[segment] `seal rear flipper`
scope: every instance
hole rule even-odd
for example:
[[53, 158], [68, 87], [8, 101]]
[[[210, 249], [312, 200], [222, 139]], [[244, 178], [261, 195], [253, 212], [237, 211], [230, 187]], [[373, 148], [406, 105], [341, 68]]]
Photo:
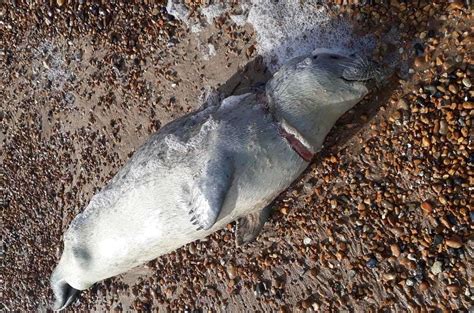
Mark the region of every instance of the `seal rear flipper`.
[[232, 183], [234, 170], [233, 163], [230, 157], [225, 156], [224, 154], [220, 153], [212, 159], [207, 161], [202, 172], [201, 176], [197, 178], [195, 188], [191, 192], [192, 198], [189, 204], [190, 208], [189, 212], [191, 222], [197, 226], [197, 230], [208, 230], [214, 225], [222, 209], [229, 189]]
[[236, 229], [236, 245], [239, 246], [252, 241], [258, 236], [264, 225], [270, 215], [271, 211], [270, 206], [268, 206], [263, 209], [257, 212], [252, 213], [248, 215], [237, 220]]
[[52, 286], [55, 296], [55, 302], [53, 308], [56, 311], [61, 311], [74, 301], [79, 295], [80, 291], [76, 289], [71, 286], [64, 280], [56, 281]]

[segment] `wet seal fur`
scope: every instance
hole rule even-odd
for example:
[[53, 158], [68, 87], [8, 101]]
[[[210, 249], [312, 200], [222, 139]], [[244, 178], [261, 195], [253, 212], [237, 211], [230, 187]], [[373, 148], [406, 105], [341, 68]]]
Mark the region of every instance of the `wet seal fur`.
[[[265, 93], [252, 93], [226, 98], [222, 102], [183, 117], [165, 126], [145, 143], [102, 191], [93, 196], [85, 210], [74, 219], [64, 236], [64, 250], [60, 260], [51, 277], [51, 283], [56, 299], [54, 308], [59, 311], [69, 305], [80, 291], [88, 288], [98, 281], [117, 275], [195, 240], [203, 238], [237, 219], [236, 240], [239, 245], [255, 239], [270, 213], [268, 205], [302, 173], [310, 162], [298, 149], [314, 153], [321, 149], [325, 137], [338, 118], [357, 103], [368, 93], [367, 80], [375, 78], [378, 72], [373, 64], [354, 55], [349, 56], [327, 51], [318, 51], [292, 60], [282, 67], [266, 85]], [[297, 148], [292, 140], [303, 147]]]

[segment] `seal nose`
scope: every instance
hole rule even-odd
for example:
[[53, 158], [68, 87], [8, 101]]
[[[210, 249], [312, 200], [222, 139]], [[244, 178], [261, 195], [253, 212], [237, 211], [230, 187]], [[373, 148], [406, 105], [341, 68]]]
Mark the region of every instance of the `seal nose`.
[[80, 291], [76, 289], [71, 286], [64, 280], [60, 280], [52, 283], [52, 288], [56, 299], [53, 308], [56, 312], [64, 309], [76, 299]]

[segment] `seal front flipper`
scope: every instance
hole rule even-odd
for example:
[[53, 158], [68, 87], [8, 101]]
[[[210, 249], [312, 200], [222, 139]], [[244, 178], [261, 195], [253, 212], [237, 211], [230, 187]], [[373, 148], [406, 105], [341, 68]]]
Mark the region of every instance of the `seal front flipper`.
[[236, 226], [236, 245], [240, 246], [253, 240], [258, 236], [264, 225], [270, 215], [271, 211], [270, 206], [268, 206], [263, 209], [257, 212], [252, 213], [244, 217], [238, 219]]
[[197, 230], [208, 230], [214, 225], [220, 213], [229, 189], [232, 183], [234, 170], [232, 159], [222, 154], [219, 154], [206, 162], [202, 170], [197, 175], [194, 186], [190, 192], [192, 194], [192, 198], [189, 204], [190, 209], [189, 211], [191, 222], [197, 226]]

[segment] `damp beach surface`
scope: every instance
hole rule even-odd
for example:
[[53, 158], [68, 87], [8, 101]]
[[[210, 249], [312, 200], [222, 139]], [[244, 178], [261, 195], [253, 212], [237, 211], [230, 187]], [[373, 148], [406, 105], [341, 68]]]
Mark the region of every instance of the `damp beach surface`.
[[44, 5], [13, 2], [0, 4], [0, 68], [2, 220], [2, 311], [48, 311], [53, 298], [48, 279], [62, 252], [62, 235], [71, 221], [150, 135], [176, 118], [200, 108], [202, 96], [213, 87], [225, 96], [242, 94], [263, 83], [287, 60], [320, 48], [372, 56], [394, 74], [338, 122], [326, 140], [325, 147], [302, 177], [273, 203], [274, 213], [256, 242], [237, 248], [234, 242], [234, 223], [201, 241], [197, 241], [124, 274], [99, 283], [82, 293], [69, 311], [270, 311], [408, 310], [439, 309], [443, 311], [468, 310], [472, 301], [472, 194], [474, 157], [472, 151], [472, 13], [465, 1], [387, 1], [369, 6], [357, 0], [346, 6], [334, 1], [248, 1], [237, 4], [170, 1], [154, 4], [86, 3], [57, 0]]

